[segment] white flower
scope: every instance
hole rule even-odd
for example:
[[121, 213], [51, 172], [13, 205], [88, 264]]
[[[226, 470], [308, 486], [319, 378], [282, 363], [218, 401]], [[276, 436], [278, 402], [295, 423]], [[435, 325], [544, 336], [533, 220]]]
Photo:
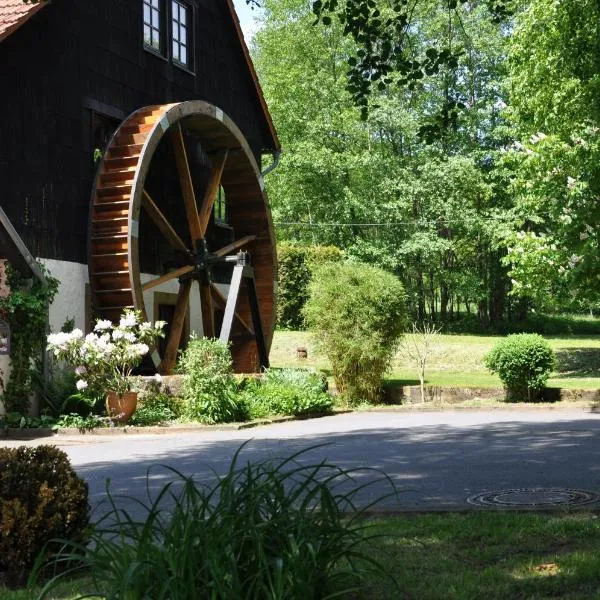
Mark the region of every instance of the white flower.
[[154, 375], [154, 379], [156, 383], [161, 384], [163, 380], [162, 376], [158, 373], [157, 373]]
[[567, 179], [567, 185], [568, 189], [573, 189], [576, 185], [577, 182], [576, 179], [575, 179], [570, 176], [568, 176]]
[[116, 341], [123, 338], [124, 337], [124, 333], [123, 331], [119, 329], [115, 329], [112, 333], [112, 338], [115, 342]]
[[135, 344], [133, 347], [134, 351], [140, 356], [143, 356], [148, 353], [149, 349], [149, 345], [142, 343], [138, 343], [140, 344]]
[[86, 374], [87, 372], [87, 368], [86, 370], [85, 366], [78, 366], [75, 370], [76, 375], [81, 376]]
[[83, 338], [83, 334], [82, 330], [78, 329], [73, 329], [71, 333], [69, 334], [71, 339], [76, 340], [74, 339], [79, 339]]
[[130, 312], [120, 319], [119, 327], [123, 328], [127, 328], [135, 326], [137, 322], [137, 319], [135, 313], [131, 312]]
[[112, 322], [109, 320], [99, 320], [96, 324], [94, 328], [95, 331], [100, 331], [108, 329], [112, 327]]
[[87, 388], [88, 387], [88, 383], [84, 380], [81, 380], [81, 379], [76, 382], [76, 386], [77, 390], [82, 391], [82, 390]]

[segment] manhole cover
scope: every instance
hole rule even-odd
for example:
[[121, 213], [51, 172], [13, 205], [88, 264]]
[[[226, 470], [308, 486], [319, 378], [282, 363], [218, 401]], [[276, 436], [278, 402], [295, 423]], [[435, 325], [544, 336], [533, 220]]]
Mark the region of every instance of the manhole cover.
[[513, 508], [551, 507], [556, 506], [580, 506], [598, 502], [600, 498], [597, 494], [589, 491], [565, 488], [521, 488], [514, 489], [485, 492], [467, 498], [467, 502], [474, 505]]

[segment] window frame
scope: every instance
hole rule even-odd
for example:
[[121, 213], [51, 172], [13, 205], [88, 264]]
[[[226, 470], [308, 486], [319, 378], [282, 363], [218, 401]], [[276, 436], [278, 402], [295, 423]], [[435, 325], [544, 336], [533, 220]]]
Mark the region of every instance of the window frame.
[[[194, 33], [194, 25], [195, 19], [194, 6], [190, 3], [183, 0], [169, 0], [169, 19], [170, 25], [169, 30], [170, 34], [169, 45], [170, 59], [173, 65], [189, 73], [194, 73], [195, 58]], [[186, 37], [185, 43], [182, 43], [180, 37], [180, 29], [182, 25], [180, 19], [182, 9], [185, 11], [186, 17], [185, 27]], [[176, 44], [180, 50], [183, 45], [186, 51], [187, 63], [182, 62], [175, 56], [174, 47]], [[174, 5], [178, 5], [177, 18], [174, 13]], [[178, 27], [178, 38], [175, 37], [175, 27]]]
[[[142, 35], [143, 49], [163, 59], [168, 59], [166, 39], [168, 37], [166, 27], [166, 14], [164, 0], [142, 0]], [[158, 32], [158, 47], [152, 44], [147, 42], [146, 33], [146, 27], [150, 28], [151, 32]], [[152, 19], [153, 10], [158, 12], [158, 25], [156, 28]], [[146, 6], [150, 11], [150, 22], [146, 21]], [[153, 38], [151, 37], [151, 43]]]

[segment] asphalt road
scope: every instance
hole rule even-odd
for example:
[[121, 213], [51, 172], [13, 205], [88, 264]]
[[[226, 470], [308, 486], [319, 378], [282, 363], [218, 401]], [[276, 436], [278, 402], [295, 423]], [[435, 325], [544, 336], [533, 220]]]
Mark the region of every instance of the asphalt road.
[[[382, 509], [403, 510], [463, 509], [468, 507], [467, 498], [482, 492], [520, 488], [575, 488], [600, 493], [600, 415], [580, 409], [567, 410], [456, 411], [418, 413], [396, 412], [364, 412], [266, 426], [238, 431], [207, 431], [182, 434], [62, 437], [25, 443], [55, 443], [68, 453], [76, 469], [90, 484], [90, 500], [98, 516], [103, 509], [97, 507], [105, 497], [106, 481], [109, 477], [111, 492], [144, 499], [148, 488], [153, 495], [173, 474], [163, 466], [172, 467], [204, 484], [226, 471], [233, 455], [243, 442], [247, 442], [240, 454], [240, 463], [284, 457], [303, 449], [319, 446], [302, 455], [302, 461], [313, 462], [324, 459], [347, 469], [358, 469], [356, 483], [375, 482], [361, 491], [360, 502], [365, 505], [391, 491], [389, 483], [380, 476], [382, 471], [393, 481], [399, 492], [397, 496], [388, 496], [377, 506]], [[118, 500], [135, 511], [133, 501]], [[4, 446], [23, 442], [3, 441]], [[367, 467], [380, 470], [359, 470]]]

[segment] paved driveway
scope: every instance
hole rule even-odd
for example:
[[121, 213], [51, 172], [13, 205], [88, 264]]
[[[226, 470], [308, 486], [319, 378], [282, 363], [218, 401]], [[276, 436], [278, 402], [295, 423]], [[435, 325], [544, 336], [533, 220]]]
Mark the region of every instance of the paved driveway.
[[[244, 442], [248, 442], [241, 454], [242, 462], [281, 457], [315, 445], [326, 444], [307, 453], [304, 460], [326, 459], [345, 468], [375, 467], [388, 474], [400, 491], [399, 496], [386, 498], [379, 507], [389, 509], [462, 509], [468, 507], [467, 498], [479, 493], [517, 488], [575, 488], [600, 493], [600, 416], [584, 410], [532, 410], [407, 413], [403, 412], [364, 412], [273, 425], [238, 431], [214, 431], [168, 435], [80, 436], [50, 440], [68, 453], [76, 469], [89, 482], [92, 505], [97, 505], [105, 495], [105, 480], [110, 477], [113, 492], [143, 498], [146, 492], [147, 473], [151, 490], [156, 490], [171, 475], [156, 465], [167, 465], [207, 482], [226, 470], [235, 451]], [[361, 499], [365, 504], [389, 492], [389, 485], [380, 481], [362, 492]], [[365, 470], [357, 477], [360, 482], [381, 479], [377, 472]], [[3, 442], [12, 446], [18, 442]]]

